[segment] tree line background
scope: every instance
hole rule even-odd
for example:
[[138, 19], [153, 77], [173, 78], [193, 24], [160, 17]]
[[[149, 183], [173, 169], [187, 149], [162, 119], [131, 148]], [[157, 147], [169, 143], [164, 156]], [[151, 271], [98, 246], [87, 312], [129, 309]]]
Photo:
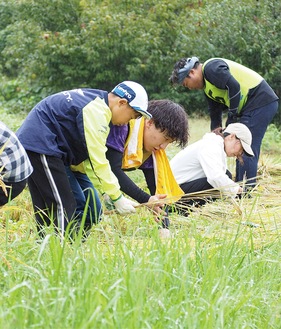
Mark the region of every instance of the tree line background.
[[[183, 57], [198, 56], [202, 62], [211, 57], [224, 57], [241, 63], [253, 69], [264, 77], [280, 98], [281, 91], [281, 2], [277, 0], [195, 0], [152, 0], [148, 1], [132, 0], [115, 1], [87, 0], [0, 0], [0, 105], [2, 109], [16, 113], [29, 111], [40, 100], [49, 94], [63, 90], [80, 87], [90, 87], [109, 91], [119, 82], [125, 80], [139, 81], [147, 90], [150, 99], [168, 98], [180, 103], [185, 107], [189, 115], [205, 115], [207, 110], [203, 92], [176, 90], [169, 85], [168, 79], [176, 61]], [[273, 123], [281, 127], [281, 108]]]

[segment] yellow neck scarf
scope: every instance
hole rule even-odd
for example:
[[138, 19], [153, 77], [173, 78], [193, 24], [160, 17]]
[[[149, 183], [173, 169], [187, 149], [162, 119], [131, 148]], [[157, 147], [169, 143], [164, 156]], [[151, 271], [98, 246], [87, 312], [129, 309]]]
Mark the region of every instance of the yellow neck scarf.
[[140, 118], [142, 119], [134, 120], [130, 120], [129, 125], [129, 134], [125, 144], [122, 163], [122, 169], [138, 168], [143, 162], [143, 140], [144, 122], [145, 118]]

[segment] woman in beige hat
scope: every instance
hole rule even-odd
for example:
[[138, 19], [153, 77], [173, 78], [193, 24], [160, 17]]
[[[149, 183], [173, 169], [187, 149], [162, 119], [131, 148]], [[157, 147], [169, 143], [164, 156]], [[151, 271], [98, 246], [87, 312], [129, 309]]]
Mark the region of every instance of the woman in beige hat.
[[[227, 157], [235, 157], [242, 162], [242, 154], [250, 157], [255, 156], [251, 147], [252, 139], [251, 131], [243, 124], [239, 123], [228, 124], [226, 129], [222, 130], [221, 128], [209, 133], [205, 134], [202, 139], [188, 146], [177, 154], [170, 160], [170, 165], [177, 182], [186, 194], [191, 193], [208, 190], [214, 188], [219, 190], [224, 196], [234, 197], [241, 194], [244, 191], [240, 185], [232, 180], [231, 174], [227, 168]], [[206, 200], [196, 198], [192, 200], [188, 200], [189, 205], [195, 203], [199, 205], [205, 204]]]

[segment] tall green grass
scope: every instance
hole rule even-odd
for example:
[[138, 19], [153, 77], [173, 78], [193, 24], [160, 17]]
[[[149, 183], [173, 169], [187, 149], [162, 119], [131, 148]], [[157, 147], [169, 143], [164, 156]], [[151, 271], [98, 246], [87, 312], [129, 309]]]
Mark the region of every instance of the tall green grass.
[[[62, 241], [50, 230], [43, 240], [37, 236], [28, 189], [0, 211], [0, 328], [10, 329], [37, 328], [78, 329], [99, 328], [103, 329], [182, 328], [216, 329], [229, 328], [280, 328], [281, 307], [280, 252], [281, 247], [280, 202], [281, 183], [280, 176], [280, 156], [271, 154], [262, 156], [260, 168], [260, 184], [250, 199], [237, 200], [243, 215], [239, 215], [229, 200], [220, 200], [193, 211], [188, 217], [171, 214], [171, 238], [161, 239], [158, 233], [158, 225], [154, 222], [153, 215], [146, 209], [138, 209], [136, 214], [124, 217], [115, 214], [104, 216], [102, 222], [93, 228], [87, 240], [83, 243], [79, 238], [72, 243]], [[139, 185], [145, 187], [143, 178], [137, 171], [132, 174]], [[200, 139], [205, 131], [195, 131]], [[199, 121], [197, 127], [205, 125], [206, 121]]]
[[155, 227], [148, 220], [145, 230], [141, 222], [136, 223], [136, 219], [127, 218], [126, 226], [131, 226], [129, 232], [117, 228], [112, 219], [107, 218], [102, 227], [96, 227], [86, 243], [61, 244], [60, 239], [52, 235], [47, 235], [45, 239], [39, 242], [31, 235], [17, 239], [13, 227], [6, 228], [14, 232], [7, 241], [2, 243], [0, 327], [5, 328], [277, 328], [280, 323], [280, 236], [262, 245], [256, 245], [254, 231], [239, 224], [230, 237], [228, 230], [220, 229], [211, 237], [203, 233], [195, 220], [187, 227], [175, 231], [173, 239], [161, 240]]

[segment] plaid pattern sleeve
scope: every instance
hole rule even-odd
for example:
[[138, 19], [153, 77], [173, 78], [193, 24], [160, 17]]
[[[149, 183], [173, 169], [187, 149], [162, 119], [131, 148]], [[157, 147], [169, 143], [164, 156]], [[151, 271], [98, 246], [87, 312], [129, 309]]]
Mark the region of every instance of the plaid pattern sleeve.
[[17, 137], [4, 123], [0, 122], [0, 171], [1, 179], [5, 182], [13, 183], [22, 181], [32, 174], [33, 169], [30, 162], [25, 150], [19, 141]]

